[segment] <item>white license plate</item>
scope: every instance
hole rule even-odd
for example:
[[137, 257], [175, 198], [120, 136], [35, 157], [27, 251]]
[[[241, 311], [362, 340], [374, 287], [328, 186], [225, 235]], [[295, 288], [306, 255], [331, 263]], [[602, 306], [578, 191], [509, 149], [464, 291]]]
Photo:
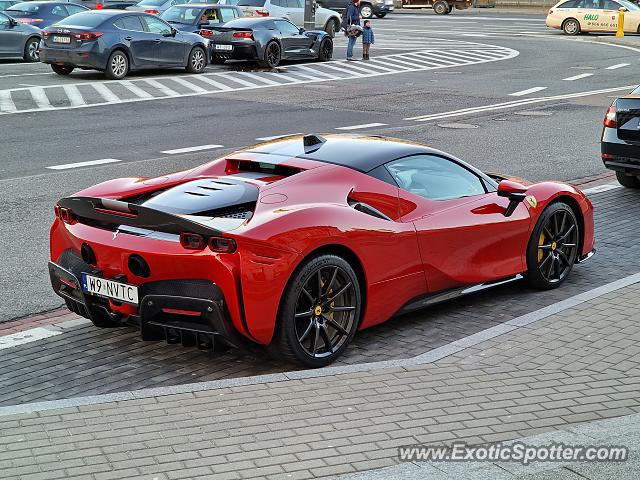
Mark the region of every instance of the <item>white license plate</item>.
[[84, 292], [94, 295], [97, 295], [129, 304], [138, 305], [138, 288], [135, 286], [98, 277], [93, 276], [82, 272], [82, 287]]
[[53, 38], [53, 42], [56, 43], [64, 43], [69, 44], [71, 40], [71, 38], [67, 36], [54, 36]]
[[232, 51], [233, 50], [233, 46], [231, 45], [220, 45], [219, 44], [215, 45], [215, 47], [216, 50], [228, 51]]

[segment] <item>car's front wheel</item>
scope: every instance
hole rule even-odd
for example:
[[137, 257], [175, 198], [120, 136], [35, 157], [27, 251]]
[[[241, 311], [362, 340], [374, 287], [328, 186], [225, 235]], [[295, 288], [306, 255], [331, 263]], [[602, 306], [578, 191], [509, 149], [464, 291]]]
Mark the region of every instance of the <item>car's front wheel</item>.
[[65, 65], [61, 65], [51, 64], [52, 69], [56, 74], [64, 76], [68, 76], [74, 69], [74, 67], [67, 66]]
[[449, 6], [446, 1], [440, 0], [439, 0], [434, 3], [433, 8], [434, 12], [439, 15], [444, 15], [449, 13]]
[[297, 269], [286, 288], [279, 311], [277, 331], [274, 341], [281, 355], [286, 359], [314, 368], [328, 365], [338, 358], [352, 340], [356, 332], [362, 306], [359, 280], [352, 266], [344, 259], [335, 255], [323, 254], [308, 259]]
[[274, 41], [270, 41], [267, 45], [265, 49], [264, 59], [258, 62], [260, 66], [270, 68], [274, 68], [278, 66], [281, 60], [281, 49], [279, 44]]
[[572, 18], [568, 19], [563, 23], [562, 28], [565, 34], [570, 35], [575, 35], [579, 34], [581, 30], [580, 25], [580, 23], [575, 19]]
[[526, 253], [527, 269], [525, 276], [527, 281], [532, 287], [543, 290], [555, 288], [562, 284], [566, 279], [571, 271], [577, 259], [580, 234], [578, 221], [572, 209], [566, 204], [562, 202], [556, 202], [547, 207], [540, 216], [531, 236]]
[[329, 19], [326, 24], [324, 28], [324, 31], [332, 38], [334, 38], [337, 30], [339, 29], [340, 25], [338, 21], [333, 19]]
[[623, 186], [627, 188], [640, 188], [640, 176], [628, 175], [622, 172], [616, 172], [616, 176], [619, 183]]
[[129, 61], [127, 55], [123, 51], [117, 50], [110, 55], [107, 63], [107, 67], [105, 70], [105, 76], [112, 80], [120, 80], [126, 77], [129, 70]]
[[203, 72], [207, 64], [207, 57], [205, 52], [203, 48], [199, 47], [194, 47], [191, 51], [189, 55], [188, 62], [186, 68], [186, 72], [191, 73], [198, 74]]
[[373, 9], [371, 5], [367, 4], [363, 4], [360, 8], [360, 14], [361, 18], [366, 19], [370, 19], [373, 15]]
[[23, 56], [24, 60], [28, 62], [39, 62], [39, 47], [40, 39], [36, 37], [32, 37], [26, 42], [24, 51]]
[[329, 38], [323, 39], [319, 49], [319, 53], [318, 58], [322, 62], [331, 60], [333, 53], [333, 41]]

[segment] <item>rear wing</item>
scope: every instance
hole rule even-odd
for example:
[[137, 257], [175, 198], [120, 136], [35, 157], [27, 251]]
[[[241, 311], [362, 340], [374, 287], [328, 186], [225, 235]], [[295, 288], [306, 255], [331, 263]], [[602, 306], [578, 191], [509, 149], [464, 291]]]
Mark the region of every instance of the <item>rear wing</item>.
[[196, 233], [206, 236], [216, 236], [240, 226], [246, 220], [242, 219], [180, 214], [171, 213], [139, 205], [117, 200], [92, 197], [67, 197], [60, 200], [57, 204], [62, 208], [69, 209], [80, 221], [89, 220], [85, 223], [99, 223], [116, 227], [122, 225], [178, 235], [183, 232]]

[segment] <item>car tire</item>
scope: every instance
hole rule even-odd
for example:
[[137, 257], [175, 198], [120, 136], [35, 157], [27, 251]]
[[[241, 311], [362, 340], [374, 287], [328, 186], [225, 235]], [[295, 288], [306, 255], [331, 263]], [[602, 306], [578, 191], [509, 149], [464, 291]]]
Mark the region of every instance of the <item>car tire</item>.
[[68, 76], [74, 69], [74, 67], [63, 65], [61, 65], [51, 64], [51, 67], [54, 72], [59, 75], [64, 76]]
[[375, 16], [380, 19], [385, 17], [386, 15], [386, 13], [376, 13]]
[[527, 268], [525, 278], [528, 284], [535, 289], [544, 290], [556, 288], [564, 282], [570, 273], [579, 255], [580, 225], [572, 209], [566, 204], [562, 202], [555, 202], [550, 205], [542, 212], [535, 226], [527, 248], [526, 256]]
[[356, 333], [362, 308], [360, 286], [358, 277], [351, 265], [343, 258], [329, 254], [320, 254], [312, 257], [303, 262], [295, 271], [286, 287], [281, 301], [273, 346], [277, 347], [280, 356], [289, 361], [313, 368], [326, 366], [336, 360], [349, 345]]
[[263, 60], [259, 60], [258, 63], [261, 67], [270, 68], [274, 68], [278, 66], [281, 60], [281, 48], [279, 44], [275, 41], [271, 41], [266, 46]]
[[121, 50], [115, 50], [109, 57], [105, 71], [105, 75], [108, 79], [115, 80], [120, 80], [126, 77], [128, 73], [129, 69], [129, 60], [126, 54]]
[[439, 15], [445, 15], [449, 13], [449, 6], [447, 2], [442, 0], [439, 0], [434, 3], [433, 8], [434, 12]]
[[339, 30], [340, 26], [339, 22], [334, 19], [329, 19], [325, 25], [324, 30], [331, 38], [335, 37], [337, 31]]
[[205, 51], [202, 47], [196, 46], [191, 51], [188, 58], [188, 62], [186, 68], [186, 72], [194, 74], [198, 74], [202, 73], [205, 69], [207, 64], [207, 56]]
[[40, 40], [38, 37], [32, 37], [27, 40], [24, 47], [23, 57], [26, 62], [39, 62], [39, 51], [38, 51]]
[[225, 63], [226, 61], [226, 59], [225, 58], [215, 57], [216, 56], [212, 57], [211, 62], [212, 64], [221, 65]]
[[369, 4], [362, 4], [360, 7], [360, 14], [361, 18], [366, 19], [370, 19], [373, 15], [373, 9], [371, 5]]
[[333, 42], [330, 38], [326, 38], [322, 40], [320, 45], [319, 50], [318, 60], [322, 62], [330, 61], [332, 57], [333, 53]]
[[573, 18], [569, 18], [564, 21], [562, 25], [562, 28], [565, 34], [573, 36], [578, 35], [581, 31], [580, 24], [578, 20]]
[[632, 188], [636, 189], [640, 188], [640, 177], [633, 175], [626, 175], [625, 173], [616, 171], [616, 176], [619, 183], [623, 186], [627, 188]]

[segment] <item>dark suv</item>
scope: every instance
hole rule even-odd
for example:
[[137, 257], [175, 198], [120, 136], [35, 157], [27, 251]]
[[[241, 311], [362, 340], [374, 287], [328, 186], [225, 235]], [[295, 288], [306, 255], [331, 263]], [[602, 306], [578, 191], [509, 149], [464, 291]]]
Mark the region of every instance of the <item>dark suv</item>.
[[[379, 18], [383, 18], [388, 13], [392, 12], [394, 9], [394, 5], [393, 0], [361, 0], [360, 5], [360, 11], [361, 17], [365, 19], [370, 18], [374, 15]], [[317, 0], [318, 4], [325, 8], [340, 12], [345, 9], [350, 2], [347, 0]]]
[[604, 120], [601, 142], [601, 155], [605, 167], [616, 172], [617, 178], [621, 185], [630, 188], [640, 188], [640, 86], [628, 95], [616, 99], [607, 110]]

